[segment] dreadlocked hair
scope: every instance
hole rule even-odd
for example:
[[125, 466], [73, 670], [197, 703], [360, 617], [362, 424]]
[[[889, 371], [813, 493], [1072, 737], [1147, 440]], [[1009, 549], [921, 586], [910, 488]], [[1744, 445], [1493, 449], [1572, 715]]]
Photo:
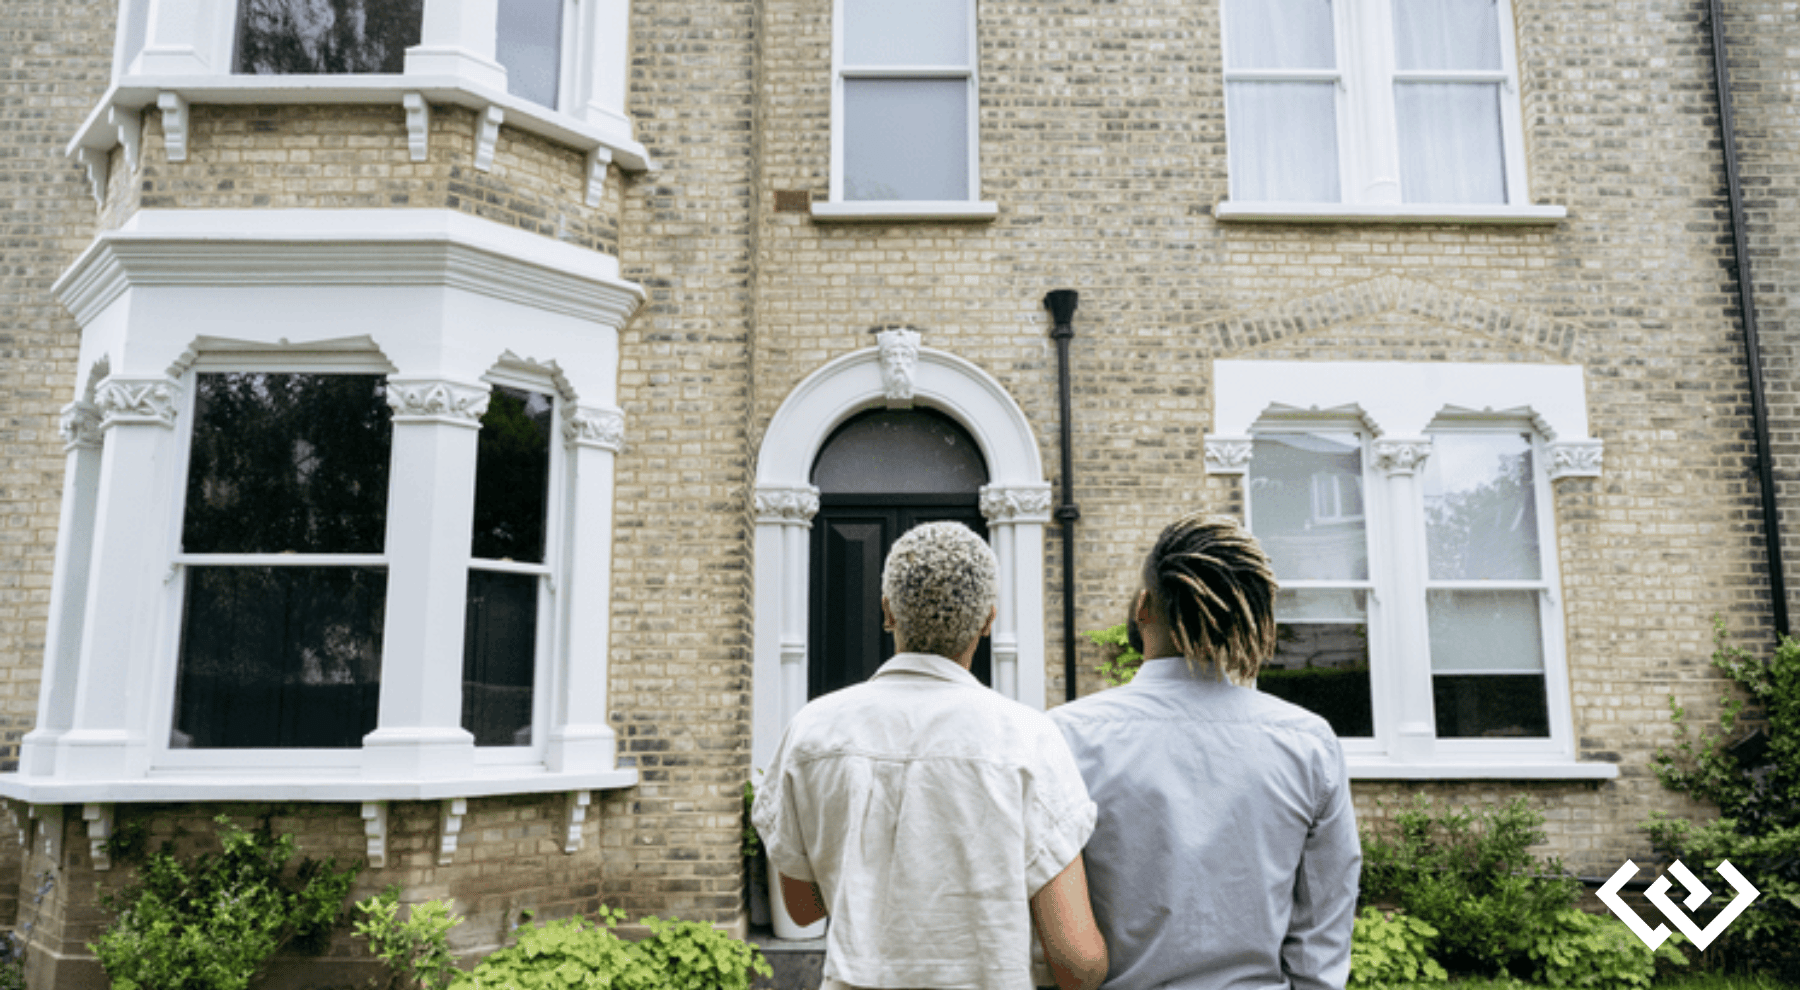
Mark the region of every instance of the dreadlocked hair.
[[1270, 561], [1254, 536], [1229, 517], [1193, 513], [1177, 520], [1162, 531], [1143, 565], [1143, 583], [1150, 592], [1155, 613], [1167, 623], [1174, 644], [1193, 667], [1211, 663], [1232, 682], [1244, 685], [1254, 682], [1262, 662], [1275, 651], [1277, 637], [1273, 600], [1278, 587]]

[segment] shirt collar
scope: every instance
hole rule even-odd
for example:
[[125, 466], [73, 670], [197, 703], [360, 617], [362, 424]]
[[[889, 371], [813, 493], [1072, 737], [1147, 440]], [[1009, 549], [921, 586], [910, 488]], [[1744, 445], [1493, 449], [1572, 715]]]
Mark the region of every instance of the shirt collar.
[[918, 674], [968, 686], [983, 687], [969, 670], [949, 659], [938, 655], [921, 653], [899, 653], [881, 665], [871, 679], [893, 674]]
[[1200, 683], [1215, 683], [1229, 685], [1229, 681], [1214, 675], [1206, 669], [1195, 670], [1184, 657], [1146, 659], [1139, 667], [1133, 679], [1133, 684], [1142, 681], [1188, 681]]

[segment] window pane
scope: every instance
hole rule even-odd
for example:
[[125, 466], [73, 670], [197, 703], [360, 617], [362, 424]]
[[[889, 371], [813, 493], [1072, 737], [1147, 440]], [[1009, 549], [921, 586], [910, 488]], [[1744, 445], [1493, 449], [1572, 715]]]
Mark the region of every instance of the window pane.
[[550, 440], [553, 400], [549, 395], [503, 387], [493, 387], [487, 411], [482, 418], [477, 458], [472, 557], [484, 559], [542, 563], [544, 555], [549, 485]]
[[1336, 66], [1331, 0], [1226, 0], [1223, 11], [1229, 69], [1330, 69]]
[[1464, 738], [1549, 737], [1545, 678], [1541, 675], [1438, 675], [1433, 678], [1433, 687], [1436, 733], [1439, 738]]
[[496, 60], [507, 69], [509, 93], [550, 108], [556, 108], [559, 86], [563, 0], [499, 0], [496, 45]]
[[968, 0], [843, 0], [844, 64], [853, 66], [933, 65], [938, 66], [967, 66], [971, 58], [968, 31], [969, 19]]
[[385, 571], [376, 568], [244, 567], [191, 567], [187, 571], [171, 748], [354, 748], [376, 727], [386, 580]]
[[403, 73], [405, 49], [420, 43], [423, 0], [239, 0], [235, 72], [251, 74], [290, 74]]
[[1367, 542], [1363, 511], [1361, 439], [1354, 433], [1312, 432], [1257, 435], [1250, 466], [1250, 516], [1252, 529], [1271, 558], [1278, 578], [1285, 580], [1364, 580], [1368, 578]]
[[463, 671], [463, 727], [474, 735], [477, 746], [530, 745], [531, 740], [539, 577], [531, 575], [470, 571], [465, 626], [465, 651]]
[[1395, 85], [1403, 201], [1413, 203], [1505, 204], [1506, 200], [1499, 84], [1431, 83], [1401, 83]]
[[1426, 460], [1422, 487], [1427, 526], [1427, 544], [1430, 578], [1437, 580], [1537, 580], [1541, 575], [1533, 466], [1530, 439], [1522, 434], [1482, 434], [1440, 433], [1433, 436], [1432, 452]]
[[848, 200], [965, 200], [969, 199], [967, 123], [968, 81], [959, 79], [857, 79], [844, 81], [844, 192]]
[[196, 406], [188, 471], [182, 545], [188, 553], [377, 553], [383, 551], [392, 425], [381, 375], [243, 373], [197, 374]]
[[1394, 0], [1393, 9], [1397, 68], [1401, 70], [1500, 70], [1502, 66], [1497, 4], [1494, 0]]
[[1326, 82], [1230, 82], [1227, 87], [1229, 124], [1229, 164], [1233, 199], [1250, 202], [1338, 202], [1340, 198], [1335, 107], [1335, 84]]
[[956, 422], [934, 410], [879, 410], [855, 416], [834, 430], [821, 449], [814, 466], [812, 482], [824, 493], [974, 493], [989, 480], [985, 461], [974, 439]]
[[1539, 605], [1540, 592], [1530, 590], [1504, 591], [1438, 590], [1427, 591], [1431, 659], [1434, 672], [1542, 671], [1544, 667]]
[[1264, 663], [1257, 683], [1258, 689], [1311, 710], [1325, 718], [1340, 737], [1367, 737], [1373, 734], [1365, 592], [1353, 590], [1303, 589], [1277, 592], [1278, 641], [1275, 656]]

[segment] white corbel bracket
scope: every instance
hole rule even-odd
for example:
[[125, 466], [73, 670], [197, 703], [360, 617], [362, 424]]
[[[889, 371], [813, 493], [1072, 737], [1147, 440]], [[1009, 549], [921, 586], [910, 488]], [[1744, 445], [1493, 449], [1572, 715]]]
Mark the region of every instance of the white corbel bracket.
[[87, 824], [87, 834], [90, 845], [90, 857], [95, 870], [110, 870], [112, 865], [109, 853], [106, 846], [113, 833], [115, 805], [109, 803], [89, 803], [83, 805], [82, 817]]
[[592, 800], [592, 792], [583, 790], [568, 792], [564, 815], [564, 850], [566, 854], [572, 854], [581, 850], [584, 845], [583, 825]]
[[1602, 474], [1603, 454], [1603, 441], [1596, 439], [1555, 440], [1548, 445], [1550, 460], [1549, 478], [1553, 481], [1564, 477], [1598, 477]]
[[485, 110], [478, 122], [474, 167], [481, 171], [491, 171], [495, 154], [500, 127], [504, 119], [505, 113], [501, 107], [490, 105]]
[[5, 800], [3, 804], [10, 824], [17, 834], [19, 846], [23, 849], [27, 848], [29, 837], [28, 829], [29, 817], [22, 816], [19, 804], [11, 800]]
[[63, 806], [59, 804], [31, 805], [29, 817], [38, 821], [37, 831], [43, 838], [43, 854], [53, 862], [60, 864], [62, 853], [63, 831]]
[[371, 801], [362, 803], [361, 816], [364, 821], [366, 845], [366, 857], [370, 868], [378, 869], [387, 867], [388, 811], [388, 804], [384, 801]]
[[97, 207], [104, 207], [110, 155], [107, 151], [88, 147], [81, 147], [75, 152], [77, 162], [85, 169]]
[[598, 207], [602, 200], [608, 169], [612, 161], [611, 151], [604, 147], [596, 147], [588, 153], [587, 168], [587, 178], [585, 202], [588, 207]]
[[127, 174], [135, 173], [139, 159], [142, 126], [140, 111], [133, 109], [128, 109], [115, 105], [108, 109], [108, 125], [113, 127], [120, 145], [124, 151]]
[[421, 162], [427, 160], [430, 117], [429, 105], [421, 93], [409, 92], [403, 95], [402, 101], [404, 106], [410, 158], [415, 162]]
[[439, 865], [451, 865], [458, 846], [464, 818], [467, 813], [467, 800], [463, 798], [453, 798], [442, 801], [440, 837]]
[[174, 92], [161, 92], [157, 99], [157, 105], [162, 114], [166, 159], [171, 162], [185, 162], [188, 154], [189, 126], [189, 105], [186, 99]]

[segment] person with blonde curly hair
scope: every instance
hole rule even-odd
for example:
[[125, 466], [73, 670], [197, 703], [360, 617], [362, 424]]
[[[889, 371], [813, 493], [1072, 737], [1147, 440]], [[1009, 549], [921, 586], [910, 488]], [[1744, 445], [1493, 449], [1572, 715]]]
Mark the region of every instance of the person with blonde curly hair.
[[1099, 813], [1084, 854], [1096, 920], [1110, 951], [1106, 990], [1343, 990], [1347, 977], [1361, 855], [1342, 748], [1326, 719], [1254, 688], [1257, 672], [1276, 647], [1275, 580], [1269, 560], [1254, 537], [1231, 518], [1197, 513], [1179, 518], [1162, 532], [1145, 559], [1132, 610], [1146, 659], [1130, 683], [1057, 708], [1050, 715], [1069, 743]]
[[1091, 832], [1096, 813], [1065, 743], [1046, 715], [983, 687], [968, 668], [996, 615], [997, 562], [986, 542], [958, 523], [928, 523], [903, 534], [887, 556], [882, 578], [882, 609], [898, 650], [869, 680], [813, 700], [789, 724], [751, 811], [794, 921], [804, 926], [829, 915], [823, 990], [856, 990], [875, 987], [1031, 990], [1034, 933], [1041, 939], [1048, 975], [1063, 990], [1094, 990], [1106, 973], [1107, 957], [1090, 908], [1080, 849]]

